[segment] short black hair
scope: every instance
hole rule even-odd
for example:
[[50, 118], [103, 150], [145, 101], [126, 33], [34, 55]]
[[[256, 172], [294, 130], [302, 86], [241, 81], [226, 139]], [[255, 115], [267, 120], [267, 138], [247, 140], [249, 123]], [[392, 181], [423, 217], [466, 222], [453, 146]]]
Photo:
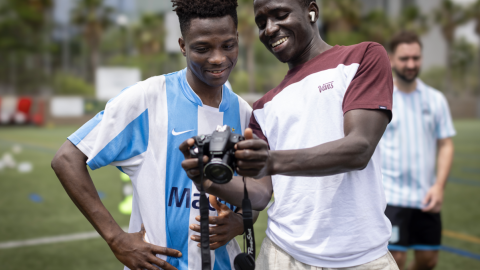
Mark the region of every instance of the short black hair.
[[299, 1], [303, 2], [306, 7], [308, 7], [309, 6], [311, 2], [316, 2], [316, 0], [301, 0]]
[[405, 43], [407, 44], [418, 43], [422, 49], [423, 46], [421, 41], [419, 37], [416, 33], [409, 31], [403, 31], [394, 35], [391, 40], [389, 46], [390, 53], [395, 53], [395, 51], [400, 44], [404, 44]]
[[238, 18], [236, 9], [238, 5], [237, 0], [172, 0], [174, 10], [179, 18], [180, 26], [182, 34], [183, 36], [190, 26], [191, 20], [197, 18], [216, 18], [223, 17], [229, 15], [233, 18], [236, 27], [238, 27]]

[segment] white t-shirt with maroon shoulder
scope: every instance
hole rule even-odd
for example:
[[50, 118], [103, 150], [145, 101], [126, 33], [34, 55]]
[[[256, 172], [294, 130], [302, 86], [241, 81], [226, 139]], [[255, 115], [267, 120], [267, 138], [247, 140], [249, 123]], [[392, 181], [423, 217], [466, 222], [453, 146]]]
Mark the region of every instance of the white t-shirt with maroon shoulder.
[[[391, 231], [391, 224], [385, 215], [386, 201], [382, 183], [380, 152], [377, 148], [366, 168], [362, 170], [322, 177], [297, 177], [278, 175], [272, 176], [275, 201], [268, 211], [268, 221], [267, 236], [277, 245], [299, 261], [316, 267], [341, 268], [364, 264], [381, 257], [387, 253], [387, 246]], [[374, 43], [363, 43], [351, 46], [336, 46], [302, 65], [290, 70], [280, 85], [269, 92], [255, 103], [250, 125], [256, 135], [268, 142], [271, 150], [305, 149], [340, 139], [344, 137], [344, 114], [350, 110], [361, 109], [384, 110], [391, 118], [393, 83], [389, 60], [386, 52], [381, 45]]]

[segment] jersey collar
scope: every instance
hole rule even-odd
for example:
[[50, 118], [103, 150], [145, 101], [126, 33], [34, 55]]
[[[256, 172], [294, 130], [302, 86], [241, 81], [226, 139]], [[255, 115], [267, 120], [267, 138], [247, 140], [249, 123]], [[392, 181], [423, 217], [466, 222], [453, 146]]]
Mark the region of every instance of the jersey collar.
[[[421, 79], [417, 78], [416, 79], [417, 85], [415, 91], [412, 92], [412, 93], [416, 91], [422, 92], [422, 90], [424, 90], [426, 86], [424, 82]], [[395, 85], [394, 83], [394, 92], [400, 91]]]
[[[180, 71], [181, 83], [181, 88], [182, 92], [187, 99], [193, 103], [198, 105], [199, 106], [203, 107], [203, 104], [200, 98], [193, 90], [189, 84], [187, 80], [186, 74], [187, 68], [184, 69]], [[220, 104], [219, 109], [220, 112], [224, 112], [228, 110], [229, 109], [230, 101], [230, 91], [224, 84], [222, 87], [222, 100]]]

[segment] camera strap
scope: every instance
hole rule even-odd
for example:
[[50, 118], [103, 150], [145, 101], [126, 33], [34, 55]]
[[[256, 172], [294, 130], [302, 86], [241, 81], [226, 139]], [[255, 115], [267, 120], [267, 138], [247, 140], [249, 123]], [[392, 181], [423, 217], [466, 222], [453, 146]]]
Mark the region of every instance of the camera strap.
[[[251, 255], [254, 260], [256, 255], [255, 244], [255, 240], [253, 226], [253, 213], [251, 205], [251, 202], [248, 197], [248, 192], [247, 190], [245, 177], [243, 177], [244, 187], [244, 198], [242, 201], [243, 218], [244, 230], [244, 249], [246, 254]], [[245, 241], [246, 243], [246, 250], [245, 247]]]
[[209, 201], [206, 196], [205, 191], [203, 186], [204, 182], [204, 173], [203, 168], [204, 170], [203, 157], [203, 145], [198, 147], [198, 159], [200, 174], [200, 180], [201, 184], [200, 187], [200, 216], [201, 238], [201, 250], [202, 266], [202, 270], [211, 270], [211, 264], [209, 236]]

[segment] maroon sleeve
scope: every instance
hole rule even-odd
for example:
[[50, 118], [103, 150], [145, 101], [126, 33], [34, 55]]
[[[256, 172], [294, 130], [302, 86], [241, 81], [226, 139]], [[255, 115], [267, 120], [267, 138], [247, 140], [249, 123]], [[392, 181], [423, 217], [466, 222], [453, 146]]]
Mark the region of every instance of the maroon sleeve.
[[250, 119], [249, 128], [251, 128], [254, 134], [259, 138], [263, 140], [268, 144], [268, 140], [263, 133], [262, 130], [255, 117], [254, 113], [253, 111]]
[[343, 110], [344, 114], [350, 110], [361, 109], [372, 109], [385, 110], [389, 116], [389, 120], [391, 120], [392, 116], [393, 81], [391, 68], [388, 56], [383, 46], [372, 42], [367, 48], [357, 71], [345, 94], [343, 102]]

